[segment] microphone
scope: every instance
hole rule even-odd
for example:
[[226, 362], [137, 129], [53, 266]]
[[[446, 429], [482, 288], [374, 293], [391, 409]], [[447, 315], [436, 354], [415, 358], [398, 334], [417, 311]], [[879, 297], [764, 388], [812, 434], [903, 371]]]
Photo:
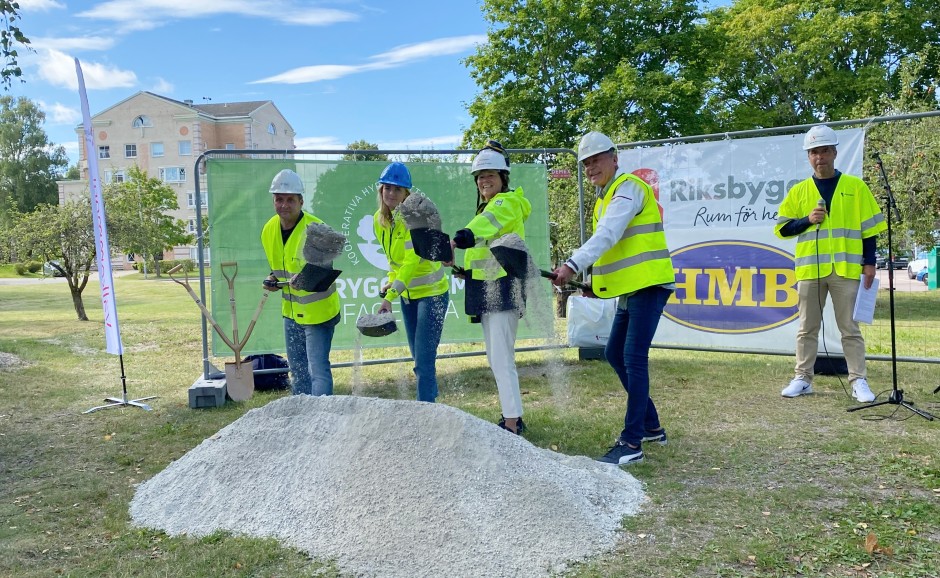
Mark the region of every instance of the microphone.
[[880, 155], [878, 151], [872, 151], [871, 156], [876, 162], [880, 164], [881, 160]]
[[[826, 201], [822, 198], [820, 198], [817, 203], [817, 207], [822, 209], [825, 210], [826, 208]], [[820, 228], [822, 222], [816, 224], [816, 231], [818, 232]]]

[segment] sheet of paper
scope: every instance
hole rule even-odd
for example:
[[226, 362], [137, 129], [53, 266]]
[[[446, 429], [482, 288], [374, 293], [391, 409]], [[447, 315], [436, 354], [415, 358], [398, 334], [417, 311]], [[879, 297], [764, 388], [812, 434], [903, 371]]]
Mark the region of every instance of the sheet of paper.
[[863, 273], [860, 277], [860, 284], [853, 313], [853, 318], [856, 322], [870, 324], [873, 322], [877, 293], [879, 286], [879, 279], [875, 277], [870, 288], [865, 289], [865, 277]]

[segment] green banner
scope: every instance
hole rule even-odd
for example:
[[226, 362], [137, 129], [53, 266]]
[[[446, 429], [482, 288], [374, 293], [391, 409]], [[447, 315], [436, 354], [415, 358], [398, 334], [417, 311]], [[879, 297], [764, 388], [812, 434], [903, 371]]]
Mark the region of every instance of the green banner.
[[[222, 274], [221, 263], [236, 262], [238, 267], [234, 285], [238, 329], [242, 337], [264, 293], [261, 284], [270, 271], [259, 237], [263, 226], [275, 213], [269, 187], [274, 174], [287, 167], [297, 172], [305, 183], [304, 209], [347, 237], [348, 242], [333, 267], [343, 271], [335, 283], [341, 300], [341, 319], [332, 342], [335, 349], [347, 349], [356, 346], [358, 333], [354, 325], [359, 315], [376, 312], [381, 302], [377, 292], [387, 280], [388, 262], [373, 232], [372, 218], [378, 207], [376, 180], [387, 163], [374, 161], [326, 161], [211, 158], [206, 161], [211, 252], [211, 313], [229, 337], [233, 336], [228, 283]], [[465, 226], [475, 214], [476, 191], [468, 163], [408, 162], [415, 188], [433, 200], [440, 211], [445, 232], [451, 235]], [[526, 225], [526, 241], [538, 266], [549, 268], [549, 242], [546, 167], [540, 164], [512, 164], [511, 187], [522, 187], [533, 208]], [[285, 351], [279, 292], [270, 294], [242, 355]], [[449, 275], [451, 305], [446, 318], [442, 342], [482, 341], [482, 330], [478, 324], [471, 324], [463, 311], [464, 281]], [[363, 347], [406, 346], [407, 340], [403, 330], [384, 338], [359, 338]], [[551, 336], [551, 327], [520, 323], [519, 338], [539, 338]], [[211, 348], [215, 356], [230, 356], [232, 351], [214, 334]], [[529, 303], [553, 304], [549, 282], [536, 285], [545, 293]], [[392, 305], [402, 330], [398, 301]], [[463, 264], [463, 252], [458, 250], [455, 262]], [[234, 267], [226, 266], [230, 277]]]

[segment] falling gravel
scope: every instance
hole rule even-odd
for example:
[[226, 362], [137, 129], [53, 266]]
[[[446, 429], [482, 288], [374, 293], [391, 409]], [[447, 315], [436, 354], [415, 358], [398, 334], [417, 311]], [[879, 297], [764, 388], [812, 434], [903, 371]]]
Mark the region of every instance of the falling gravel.
[[139, 486], [129, 508], [134, 524], [178, 535], [204, 536], [220, 530], [242, 535], [275, 538], [320, 559], [332, 559], [345, 571], [358, 576], [418, 577], [423, 576], [493, 576], [538, 577], [563, 570], [567, 563], [604, 553], [615, 547], [623, 516], [635, 514], [645, 498], [639, 481], [620, 469], [582, 457], [571, 457], [535, 447], [522, 438], [457, 409], [440, 404], [343, 396], [324, 397], [290, 396], [250, 411]]

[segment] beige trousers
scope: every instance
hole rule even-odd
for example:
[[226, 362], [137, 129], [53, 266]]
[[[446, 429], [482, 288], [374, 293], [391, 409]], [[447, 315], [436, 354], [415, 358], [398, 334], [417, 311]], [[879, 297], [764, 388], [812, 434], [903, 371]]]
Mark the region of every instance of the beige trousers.
[[822, 321], [822, 312], [826, 303], [827, 295], [831, 296], [834, 311], [841, 338], [842, 346], [848, 369], [850, 383], [856, 379], [866, 377], [865, 354], [865, 344], [859, 325], [853, 318], [854, 305], [861, 280], [842, 278], [834, 272], [827, 277], [817, 280], [803, 280], [798, 282], [799, 306], [799, 329], [797, 335], [795, 375], [811, 383], [818, 350], [818, 337]]

